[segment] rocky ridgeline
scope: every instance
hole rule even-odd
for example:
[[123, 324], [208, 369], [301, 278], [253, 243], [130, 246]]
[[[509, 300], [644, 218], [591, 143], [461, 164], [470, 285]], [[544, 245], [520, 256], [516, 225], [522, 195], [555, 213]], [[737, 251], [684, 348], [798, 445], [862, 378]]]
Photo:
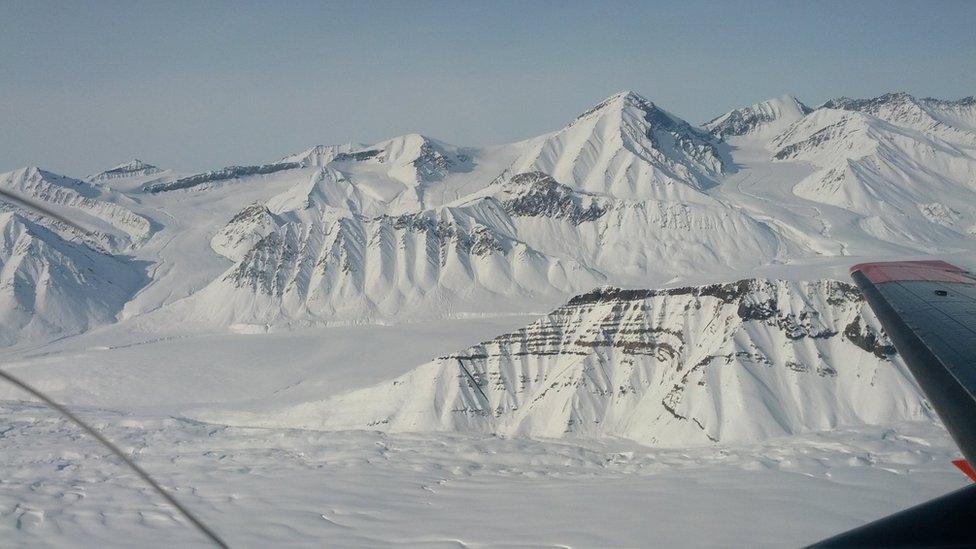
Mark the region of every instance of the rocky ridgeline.
[[131, 177], [155, 175], [163, 172], [163, 170], [151, 164], [142, 161], [138, 159], [134, 159], [131, 161], [117, 166], [113, 168], [99, 173], [88, 179], [93, 182], [99, 182]]
[[527, 327], [430, 362], [389, 383], [343, 395], [319, 404], [302, 425], [329, 428], [375, 428], [394, 431], [454, 430], [549, 437], [602, 435], [621, 436], [651, 444], [674, 445], [757, 439], [849, 424], [928, 417], [926, 404], [855, 286], [837, 281], [796, 282], [748, 278], [734, 283], [659, 290], [631, 290], [605, 288], [581, 295]]
[[555, 181], [553, 178], [542, 172], [530, 172], [515, 175], [508, 181], [499, 197], [505, 210], [512, 216], [543, 217], [554, 219], [566, 219], [575, 225], [596, 220], [603, 216], [608, 210], [607, 201], [572, 189]]
[[791, 123], [812, 112], [812, 110], [792, 96], [787, 95], [780, 98], [764, 101], [751, 106], [735, 109], [704, 124], [705, 128], [715, 135], [724, 138], [734, 136], [740, 136], [758, 133], [765, 128], [773, 125], [780, 126]]
[[266, 175], [278, 172], [302, 167], [302, 163], [294, 162], [280, 162], [278, 163], [250, 166], [231, 166], [170, 181], [163, 181], [147, 185], [144, 190], [150, 193], [158, 193], [193, 188], [215, 183], [237, 179], [244, 177], [258, 175]]

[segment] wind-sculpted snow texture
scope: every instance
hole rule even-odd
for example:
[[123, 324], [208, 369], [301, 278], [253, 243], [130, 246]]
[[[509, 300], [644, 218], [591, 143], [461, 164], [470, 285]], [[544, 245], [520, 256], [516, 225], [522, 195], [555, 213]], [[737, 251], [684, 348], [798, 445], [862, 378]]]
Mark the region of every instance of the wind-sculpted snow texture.
[[[455, 434], [397, 434], [227, 427], [172, 417], [72, 407], [114, 441], [138, 453], [138, 460], [234, 547], [393, 547], [659, 547], [714, 548], [738, 543], [761, 549], [803, 545], [962, 487], [967, 480], [948, 464], [957, 454], [949, 436], [934, 422], [896, 423], [881, 427], [865, 426], [741, 445], [676, 449], [647, 447], [616, 439], [566, 442]], [[59, 416], [33, 403], [2, 402], [0, 414], [4, 418], [0, 534], [6, 547], [48, 545], [66, 549], [98, 547], [202, 547], [201, 538], [96, 444]]]
[[548, 437], [608, 435], [624, 437], [648, 444], [669, 446], [758, 439], [844, 425], [930, 417], [928, 407], [855, 286], [837, 281], [801, 282], [749, 278], [735, 283], [661, 290], [625, 290], [607, 287], [581, 295], [526, 328], [432, 361], [390, 382], [260, 417], [247, 418], [246, 423], [311, 428], [365, 428], [392, 431], [463, 431]]

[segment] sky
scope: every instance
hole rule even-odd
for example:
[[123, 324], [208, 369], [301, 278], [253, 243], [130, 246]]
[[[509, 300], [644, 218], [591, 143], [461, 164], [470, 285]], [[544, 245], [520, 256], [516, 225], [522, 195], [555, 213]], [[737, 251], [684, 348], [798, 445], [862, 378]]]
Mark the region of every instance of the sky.
[[269, 162], [317, 144], [372, 142], [414, 131], [460, 145], [486, 145], [516, 141], [562, 127], [589, 106], [618, 91], [630, 88], [690, 122], [699, 123], [731, 109], [790, 92], [812, 106], [834, 96], [870, 97], [893, 91], [952, 99], [976, 94], [976, 1], [661, 2], [421, 2], [189, 2], [61, 2], [0, 0], [0, 173], [29, 165], [82, 178], [135, 157], [185, 173], [231, 165]]

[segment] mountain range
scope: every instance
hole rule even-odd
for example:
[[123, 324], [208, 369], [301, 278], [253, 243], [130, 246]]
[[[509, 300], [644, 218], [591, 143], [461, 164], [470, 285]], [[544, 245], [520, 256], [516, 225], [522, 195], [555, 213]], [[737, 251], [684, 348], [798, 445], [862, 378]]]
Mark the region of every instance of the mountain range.
[[[22, 200], [0, 201], [0, 346], [34, 345], [120, 321], [143, 329], [276, 330], [299, 326], [402, 322], [516, 313], [541, 316], [525, 329], [440, 358], [385, 384], [276, 413], [255, 422], [307, 426], [437, 430], [456, 429], [543, 436], [606, 434], [661, 444], [748, 439], [888, 417], [920, 418], [929, 411], [855, 289], [839, 281], [846, 265], [866, 259], [943, 255], [971, 257], [976, 248], [976, 99], [949, 101], [895, 93], [867, 99], [836, 98], [811, 108], [790, 95], [730, 111], [700, 125], [688, 122], [629, 90], [608, 97], [555, 131], [511, 144], [488, 147], [457, 146], [415, 133], [370, 144], [317, 145], [278, 159], [184, 174], [135, 159], [81, 180], [30, 167], [0, 175], [0, 189]], [[34, 201], [84, 227], [84, 232], [23, 205]], [[801, 394], [816, 405], [796, 407]]]

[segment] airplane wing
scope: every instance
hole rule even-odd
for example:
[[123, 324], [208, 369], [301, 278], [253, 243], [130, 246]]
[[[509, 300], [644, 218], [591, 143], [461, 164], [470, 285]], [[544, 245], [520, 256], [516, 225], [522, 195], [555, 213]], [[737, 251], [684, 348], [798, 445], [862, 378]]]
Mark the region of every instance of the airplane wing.
[[[972, 464], [976, 464], [976, 275], [943, 261], [914, 261], [910, 262], [869, 263], [852, 266], [851, 274], [910, 370], [966, 459], [953, 463], [973, 478]], [[976, 546], [976, 484], [818, 543], [814, 547], [953, 547]]]

